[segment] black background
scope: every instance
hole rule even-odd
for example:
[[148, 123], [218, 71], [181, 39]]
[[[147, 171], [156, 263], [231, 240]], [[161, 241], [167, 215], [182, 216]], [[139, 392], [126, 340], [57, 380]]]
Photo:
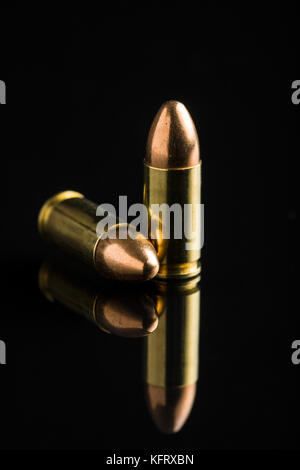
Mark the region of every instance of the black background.
[[[290, 83], [297, 78], [295, 44], [291, 47], [283, 30], [284, 20], [276, 3], [267, 13], [254, 6], [235, 9], [203, 6], [199, 9], [184, 4], [170, 8], [155, 4], [133, 10], [123, 4], [108, 11], [70, 8], [67, 13], [56, 9], [1, 9], [1, 51], [0, 78], [7, 83], [7, 106], [1, 106], [1, 265], [2, 279], [0, 337], [7, 345], [7, 365], [0, 368], [1, 449], [99, 449], [107, 452], [130, 449], [190, 450], [213, 449], [297, 449], [299, 414], [296, 385], [300, 371], [291, 362], [291, 343], [300, 336], [297, 308], [288, 310], [288, 298], [285, 290], [287, 242], [279, 216], [282, 207], [293, 225], [298, 216], [293, 194], [287, 207], [286, 177], [287, 155], [296, 139], [297, 110], [290, 102]], [[117, 204], [119, 195], [127, 195], [129, 204], [141, 201], [143, 178], [143, 158], [147, 134], [156, 111], [168, 98], [182, 101], [191, 113], [199, 134], [203, 164], [203, 201], [205, 205], [205, 244], [202, 261], [200, 371], [196, 401], [190, 417], [181, 432], [171, 436], [161, 435], [152, 422], [146, 408], [142, 375], [142, 340], [129, 340], [106, 335], [59, 305], [51, 305], [39, 291], [37, 283], [38, 269], [47, 251], [37, 233], [36, 222], [39, 208], [48, 197], [61, 190], [75, 189], [94, 201]], [[295, 268], [293, 250], [290, 262], [291, 276]], [[290, 114], [293, 125], [286, 124], [285, 111]]]

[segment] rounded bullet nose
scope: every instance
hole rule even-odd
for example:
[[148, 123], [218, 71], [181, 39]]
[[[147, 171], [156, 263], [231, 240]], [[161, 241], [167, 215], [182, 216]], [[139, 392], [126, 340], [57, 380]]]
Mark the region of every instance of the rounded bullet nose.
[[[125, 224], [122, 226], [118, 226], [114, 237], [108, 236], [104, 239], [100, 239], [97, 245], [94, 258], [96, 269], [104, 276], [113, 279], [124, 281], [145, 281], [150, 279], [155, 276], [159, 269], [159, 262], [154, 248], [150, 241], [140, 234], [133, 235], [129, 230], [129, 226]], [[111, 228], [108, 232], [115, 229]]]
[[155, 117], [149, 132], [146, 148], [146, 152], [145, 163], [150, 166], [163, 169], [175, 169], [191, 167], [200, 164], [200, 150], [197, 132], [192, 119], [186, 107], [181, 103], [172, 99], [162, 105]]
[[147, 400], [151, 415], [155, 424], [160, 431], [166, 434], [172, 434], [178, 432], [184, 425], [191, 411], [195, 399], [196, 389], [196, 383], [181, 387], [171, 388], [160, 387], [148, 384], [146, 390]]
[[159, 270], [159, 264], [156, 252], [152, 244], [150, 243], [145, 249], [146, 254], [144, 266], [143, 271], [143, 275], [145, 280], [149, 280], [155, 277]]
[[153, 332], [156, 328], [158, 324], [158, 318], [156, 314], [155, 304], [147, 295], [134, 295], [118, 293], [119, 294], [105, 299], [98, 298], [95, 309], [95, 319], [99, 327], [104, 330], [116, 335], [131, 338], [143, 337]]

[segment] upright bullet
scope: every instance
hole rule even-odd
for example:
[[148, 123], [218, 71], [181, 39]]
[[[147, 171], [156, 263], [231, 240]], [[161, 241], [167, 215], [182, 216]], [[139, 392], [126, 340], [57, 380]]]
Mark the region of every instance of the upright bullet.
[[[158, 278], [177, 278], [182, 279], [197, 275], [200, 271], [200, 253], [201, 237], [199, 223], [201, 179], [201, 165], [199, 144], [196, 130], [190, 114], [182, 103], [175, 101], [168, 101], [162, 105], [155, 117], [149, 133], [146, 149], [144, 177], [144, 203], [148, 209], [149, 220], [148, 224], [150, 237], [157, 251], [160, 264]], [[167, 205], [171, 208], [174, 204], [179, 204], [184, 212], [188, 209], [184, 206], [189, 204], [190, 216], [186, 217], [188, 213], [182, 214], [182, 220], [178, 221], [179, 214], [174, 213], [175, 221], [180, 226], [183, 236], [178, 238], [171, 233], [170, 239], [166, 239], [164, 235], [165, 224], [161, 215], [157, 216], [153, 209], [154, 205], [158, 206]], [[158, 225], [153, 228], [153, 222], [157, 218]]]
[[[39, 214], [38, 224], [41, 235], [46, 239], [70, 254], [83, 260], [94, 267], [104, 277], [125, 281], [144, 281], [153, 278], [157, 273], [159, 265], [154, 246], [141, 234], [129, 234], [130, 225], [118, 223], [99, 234], [96, 231], [97, 226], [102, 217], [96, 216], [97, 204], [90, 201], [81, 194], [73, 191], [64, 191], [54, 196], [45, 202]], [[111, 230], [115, 230], [116, 237], [112, 238], [106, 235]]]
[[78, 264], [65, 259], [61, 260], [50, 259], [44, 262], [39, 270], [39, 287], [49, 301], [57, 301], [72, 311], [80, 314], [95, 324], [104, 332], [130, 338], [143, 337], [153, 332], [159, 323], [154, 300], [144, 292], [136, 287], [132, 289], [112, 286], [107, 282], [97, 280]]
[[167, 283], [163, 281], [152, 281], [156, 287], [154, 294], [159, 323], [155, 332], [145, 339], [144, 372], [146, 387], [146, 398], [151, 415], [158, 429], [165, 433], [176, 433], [182, 428], [188, 417], [194, 403], [198, 373], [199, 338], [200, 318], [200, 299], [199, 276], [185, 281], [171, 281]]

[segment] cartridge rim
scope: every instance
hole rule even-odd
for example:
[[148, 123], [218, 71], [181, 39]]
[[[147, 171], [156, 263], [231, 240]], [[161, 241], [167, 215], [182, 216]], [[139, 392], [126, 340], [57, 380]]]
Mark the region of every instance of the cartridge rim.
[[165, 264], [161, 263], [159, 273], [158, 271], [157, 277], [159, 280], [170, 279], [186, 279], [198, 276], [201, 272], [201, 266], [200, 259], [195, 261], [187, 263], [183, 263], [172, 265]]
[[55, 206], [68, 199], [77, 198], [84, 198], [84, 195], [78, 192], [70, 190], [66, 190], [58, 193], [47, 200], [44, 204], [40, 210], [38, 218], [38, 228], [41, 235], [45, 237], [45, 227], [52, 211]]

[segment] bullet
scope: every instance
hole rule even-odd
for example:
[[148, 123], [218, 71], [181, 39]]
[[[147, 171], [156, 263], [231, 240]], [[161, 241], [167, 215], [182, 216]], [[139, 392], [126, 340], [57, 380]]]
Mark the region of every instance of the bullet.
[[[59, 247], [64, 251], [92, 265], [103, 277], [125, 281], [145, 281], [154, 277], [159, 269], [157, 256], [152, 244], [141, 234], [129, 235], [130, 225], [119, 223], [97, 234], [96, 229], [102, 217], [96, 216], [97, 205], [87, 199], [81, 194], [74, 191], [64, 191], [47, 200], [40, 211], [38, 221], [39, 230], [43, 238]], [[116, 230], [116, 236], [114, 240], [106, 235], [112, 230]]]
[[153, 332], [158, 324], [158, 318], [154, 301], [149, 295], [139, 289], [117, 288], [108, 284], [103, 281], [99, 283], [80, 266], [69, 263], [65, 260], [52, 260], [44, 261], [39, 271], [39, 287], [49, 301], [56, 301], [63, 305], [73, 312], [78, 313], [92, 322], [104, 332], [130, 338], [143, 337]]
[[[158, 278], [166, 278], [183, 279], [197, 275], [200, 271], [200, 249], [201, 245], [200, 220], [201, 163], [198, 136], [192, 118], [183, 104], [177, 101], [168, 101], [162, 105], [155, 117], [148, 136], [144, 166], [144, 188], [143, 199], [148, 211], [148, 219], [149, 235], [157, 251], [160, 264]], [[169, 240], [164, 237], [164, 224], [161, 216], [153, 210], [154, 205], [161, 206], [165, 204], [171, 207], [174, 203], [186, 211], [185, 205], [190, 205], [191, 215], [185, 219], [184, 214], [180, 222], [174, 211], [175, 222], [180, 224], [182, 236], [177, 239], [172, 232]], [[187, 243], [192, 242], [194, 247], [187, 249]], [[153, 221], [157, 219], [158, 225], [153, 228]]]
[[200, 299], [199, 276], [185, 281], [153, 281], [156, 291], [154, 295], [159, 322], [157, 329], [151, 336], [145, 338], [144, 371], [144, 376], [146, 384], [146, 399], [153, 421], [161, 432], [169, 434], [178, 432], [184, 425], [192, 409], [196, 393], [196, 385], [198, 377], [199, 336], [200, 320]]

